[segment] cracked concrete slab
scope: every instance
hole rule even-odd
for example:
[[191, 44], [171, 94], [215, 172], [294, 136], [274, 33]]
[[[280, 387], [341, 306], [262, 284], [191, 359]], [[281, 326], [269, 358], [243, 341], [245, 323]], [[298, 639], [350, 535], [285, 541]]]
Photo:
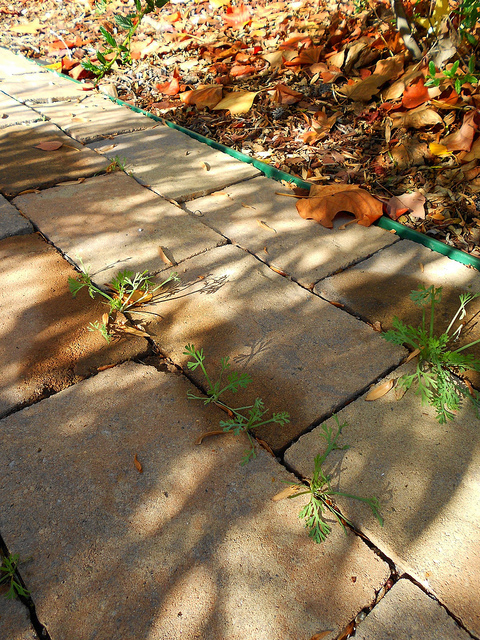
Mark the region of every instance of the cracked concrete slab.
[[[65, 134], [54, 125], [41, 123], [29, 123], [28, 127], [20, 125], [0, 130], [0, 192], [8, 197], [12, 197], [28, 189], [44, 188], [66, 180], [87, 177], [104, 170], [109, 164], [105, 158], [84, 147]], [[36, 145], [46, 142], [62, 142], [62, 147], [52, 151], [47, 151], [36, 148]]]
[[90, 298], [85, 290], [80, 292], [74, 300], [68, 288], [68, 277], [76, 277], [77, 273], [54, 248], [49, 245], [36, 233], [4, 239], [0, 243], [0, 360], [3, 364], [0, 380], [0, 416], [25, 403], [37, 400], [46, 394], [55, 392], [77, 381], [99, 366], [119, 362], [146, 352], [149, 344], [143, 338], [135, 337], [108, 345], [99, 332], [88, 331], [88, 324], [100, 320], [107, 307], [101, 302]]
[[397, 640], [468, 640], [472, 637], [462, 629], [435, 600], [426, 595], [422, 590], [407, 579], [400, 579], [381, 601], [357, 627], [355, 635], [356, 640], [383, 640], [393, 637]]
[[180, 202], [190, 200], [259, 174], [258, 170], [252, 165], [241, 162], [166, 125], [162, 125], [150, 130], [121, 135], [110, 140], [92, 143], [88, 146], [111, 158], [118, 156], [126, 159], [126, 170], [131, 173], [143, 184], [148, 186], [158, 194]]
[[75, 100], [35, 105], [38, 111], [78, 141], [85, 143], [112, 135], [157, 127], [159, 123], [150, 118], [123, 106], [116, 104], [104, 96], [96, 94], [88, 95], [80, 96]]
[[399, 239], [378, 227], [365, 228], [357, 224], [348, 226], [343, 230], [337, 229], [345, 220], [337, 219], [334, 230], [326, 229], [313, 221], [301, 219], [295, 208], [295, 199], [277, 195], [289, 191], [279, 183], [263, 177], [258, 177], [251, 180], [227, 187], [220, 191], [186, 204], [187, 208], [198, 216], [201, 220], [236, 244], [248, 250], [265, 263], [283, 271], [304, 286], [312, 286], [315, 282], [368, 256]]
[[[317, 284], [315, 289], [323, 298], [343, 304], [357, 315], [371, 323], [380, 322], [384, 330], [392, 328], [393, 317], [397, 316], [408, 325], [419, 326], [422, 318], [422, 309], [409, 298], [411, 292], [423, 286], [442, 287], [442, 302], [436, 305], [435, 320], [435, 332], [439, 334], [445, 331], [459, 306], [459, 294], [468, 292], [480, 294], [479, 272], [408, 240], [403, 240], [398, 243], [380, 251], [369, 259], [354, 266]], [[470, 321], [463, 329], [457, 346], [462, 346], [470, 342], [480, 339], [480, 327], [475, 318], [480, 310], [480, 299], [475, 299], [468, 305], [466, 319]], [[480, 373], [472, 372], [469, 376], [474, 384], [480, 387]], [[480, 359], [480, 343], [469, 350]]]
[[40, 121], [44, 119], [42, 115], [36, 111], [15, 100], [9, 96], [0, 91], [0, 129], [29, 122]]
[[120, 270], [157, 272], [165, 268], [166, 256], [173, 262], [170, 270], [177, 270], [175, 265], [194, 255], [225, 243], [225, 239], [180, 209], [139, 184], [131, 177], [121, 171], [85, 180], [80, 184], [66, 184], [34, 194], [28, 194], [15, 198], [14, 203], [22, 213], [33, 221], [46, 237], [78, 264], [79, 257], [89, 266], [95, 282], [106, 284]]
[[2, 196], [0, 194], [0, 240], [11, 236], [28, 234], [33, 232], [33, 227], [29, 221], [19, 213], [19, 211]]
[[[374, 402], [366, 402], [363, 396], [338, 413], [340, 423], [347, 422], [338, 444], [350, 444], [350, 450], [330, 454], [327, 470], [332, 472], [335, 487], [339, 486], [341, 491], [365, 497], [375, 496], [379, 498], [385, 522], [384, 528], [380, 528], [368, 509], [359, 502], [338, 497], [338, 502], [346, 516], [385, 553], [436, 596], [465, 626], [473, 635], [480, 636], [480, 601], [478, 597], [478, 576], [480, 569], [480, 422], [470, 404], [464, 404], [453, 422], [439, 425], [432, 407], [423, 405], [412, 388], [401, 400], [396, 401], [394, 390]], [[325, 449], [320, 426], [301, 438], [285, 452], [285, 461], [295, 470], [305, 476], [310, 475], [313, 456]], [[411, 361], [385, 379], [395, 379], [404, 373], [413, 371], [415, 364]]]
[[38, 640], [38, 636], [35, 631], [30, 621], [27, 608], [17, 600], [7, 600], [4, 596], [6, 590], [2, 585], [0, 588], [0, 627], [1, 637], [7, 640]]
[[231, 356], [232, 366], [251, 375], [254, 381], [248, 390], [242, 393], [241, 403], [261, 396], [271, 411], [289, 411], [292, 423], [282, 427], [267, 425], [259, 429], [258, 434], [276, 450], [284, 447], [313, 423], [347, 401], [384, 372], [399, 363], [406, 352], [401, 348], [388, 344], [368, 326], [279, 275], [251, 255], [231, 244], [205, 253], [183, 263], [178, 270], [181, 282], [155, 309], [162, 315], [161, 321], [151, 320], [147, 328], [161, 350], [178, 363], [186, 366], [187, 357], [183, 354], [185, 345], [192, 342], [199, 348], [204, 348], [209, 366], [216, 370], [222, 357]]
[[0, 90], [21, 102], [32, 105], [66, 100], [72, 98], [77, 98], [85, 93], [85, 87], [81, 84], [62, 78], [50, 72], [46, 73], [40, 73], [37, 71], [9, 78], [0, 79]]
[[[263, 450], [246, 467], [239, 464], [246, 441], [234, 436], [219, 436], [198, 446], [193, 443], [200, 433], [216, 428], [223, 412], [186, 399], [191, 384], [183, 377], [138, 364], [126, 363], [95, 376], [0, 421], [0, 464], [5, 471], [0, 478], [0, 528], [11, 551], [32, 559], [22, 570], [32, 594], [38, 616], [54, 640], [110, 640], [115, 637], [130, 638], [237, 640], [296, 640], [329, 630], [325, 640], [332, 640], [362, 608], [371, 604], [390, 573], [388, 567], [355, 534], [346, 535], [336, 526], [325, 545], [313, 544], [297, 515], [304, 498], [274, 503], [271, 498], [292, 476]], [[134, 454], [142, 464], [142, 474], [134, 466]]]

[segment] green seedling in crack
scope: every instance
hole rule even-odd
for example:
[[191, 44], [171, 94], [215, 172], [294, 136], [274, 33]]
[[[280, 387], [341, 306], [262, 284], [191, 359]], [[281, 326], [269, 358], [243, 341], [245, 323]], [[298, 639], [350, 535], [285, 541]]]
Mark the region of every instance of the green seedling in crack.
[[89, 273], [89, 269], [85, 267], [82, 260], [79, 259], [81, 271], [77, 278], [69, 277], [68, 282], [70, 291], [74, 298], [81, 289], [86, 287], [91, 298], [98, 295], [104, 298], [108, 307], [108, 312], [104, 316], [101, 323], [97, 321], [90, 324], [88, 328], [92, 331], [99, 330], [108, 343], [111, 338], [109, 326], [117, 314], [133, 310], [133, 308], [152, 301], [154, 295], [168, 283], [179, 279], [176, 273], [172, 272], [161, 284], [155, 284], [152, 277], [145, 271], [141, 273], [136, 273], [127, 270], [121, 271], [112, 279], [107, 291], [99, 287], [93, 282]]
[[212, 403], [218, 406], [227, 413], [228, 419], [220, 421], [221, 432], [233, 432], [236, 436], [244, 432], [249, 440], [249, 447], [244, 453], [241, 463], [243, 465], [247, 464], [249, 460], [256, 457], [255, 440], [253, 430], [265, 425], [273, 423], [283, 426], [291, 421], [288, 412], [273, 413], [270, 418], [265, 418], [267, 411], [261, 398], [256, 398], [253, 404], [235, 408], [228, 405], [220, 398], [225, 392], [237, 393], [238, 389], [244, 389], [253, 381], [248, 374], [232, 371], [229, 357], [222, 358], [219, 376], [215, 383], [211, 379], [204, 365], [205, 358], [203, 349], [196, 350], [193, 343], [185, 346], [184, 354], [192, 358], [187, 365], [190, 372], [200, 368], [207, 384], [207, 396], [198, 396], [189, 391], [187, 393], [188, 398], [202, 401], [206, 405]]
[[415, 328], [394, 317], [392, 323], [394, 328], [382, 334], [385, 340], [397, 345], [406, 345], [412, 348], [418, 356], [415, 374], [402, 376], [396, 386], [407, 391], [416, 381], [417, 391], [423, 402], [435, 407], [437, 420], [442, 424], [454, 419], [455, 413], [459, 408], [463, 397], [469, 398], [479, 414], [480, 396], [478, 392], [461, 384], [456, 375], [460, 375], [469, 370], [480, 371], [480, 360], [473, 355], [464, 353], [465, 350], [480, 342], [480, 338], [457, 349], [452, 349], [452, 344], [457, 340], [463, 328], [467, 305], [480, 294], [466, 293], [459, 295], [460, 305], [445, 332], [438, 336], [434, 334], [435, 306], [441, 301], [442, 287], [436, 289], [433, 285], [427, 288], [423, 287], [411, 293], [410, 299], [422, 308], [422, 322], [419, 328]]
[[368, 505], [379, 522], [383, 527], [383, 519], [380, 514], [380, 506], [377, 498], [364, 498], [333, 489], [331, 485], [331, 476], [325, 474], [322, 466], [330, 453], [334, 450], [342, 450], [349, 449], [348, 445], [338, 446], [337, 441], [346, 423], [341, 425], [336, 415], [335, 418], [337, 428], [336, 433], [333, 427], [326, 424], [322, 425], [322, 435], [328, 444], [324, 453], [317, 455], [314, 459], [314, 469], [312, 478], [307, 480], [307, 484], [294, 484], [273, 499], [278, 500], [286, 497], [290, 499], [303, 495], [309, 495], [309, 502], [299, 511], [299, 517], [305, 521], [305, 526], [309, 532], [309, 536], [318, 544], [325, 541], [332, 529], [325, 519], [325, 515], [332, 514], [346, 532], [346, 525], [353, 526], [341, 513], [334, 502], [334, 497], [339, 496], [363, 502]]
[[11, 554], [3, 558], [0, 567], [0, 585], [4, 583], [9, 583], [9, 588], [5, 596], [7, 599], [14, 599], [19, 596], [25, 597], [29, 597], [29, 591], [23, 587], [17, 579], [17, 568], [20, 563], [19, 556], [18, 554]]

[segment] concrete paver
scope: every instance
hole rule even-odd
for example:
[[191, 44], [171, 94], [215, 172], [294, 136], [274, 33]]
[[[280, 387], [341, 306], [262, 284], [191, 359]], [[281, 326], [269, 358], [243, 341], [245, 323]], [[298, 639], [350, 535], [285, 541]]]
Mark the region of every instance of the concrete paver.
[[[315, 289], [322, 297], [344, 304], [349, 309], [369, 322], [380, 322], [385, 330], [392, 328], [392, 318], [397, 316], [408, 325], [420, 326], [423, 311], [409, 299], [410, 292], [422, 286], [442, 287], [442, 302], [436, 306], [436, 318], [435, 331], [439, 333], [445, 330], [458, 309], [460, 292], [480, 293], [480, 283], [477, 271], [410, 241], [403, 240], [398, 243], [377, 253], [369, 259], [356, 265], [349, 269], [319, 283]], [[467, 318], [474, 319], [462, 332], [457, 346], [480, 339], [480, 325], [476, 323], [474, 317], [480, 310], [480, 299], [476, 299], [467, 306]], [[480, 374], [473, 372], [470, 376], [475, 385], [480, 387]], [[470, 350], [480, 360], [480, 343]]]
[[[0, 192], [8, 197], [12, 197], [27, 189], [51, 186], [61, 181], [86, 177], [102, 171], [109, 165], [108, 161], [103, 157], [82, 146], [52, 124], [36, 123], [29, 123], [28, 126], [15, 126], [0, 130]], [[53, 151], [46, 151], [36, 148], [38, 144], [51, 141], [62, 142], [62, 147]]]
[[355, 636], [356, 640], [385, 640], [390, 637], [399, 640], [468, 640], [472, 637], [457, 625], [457, 624], [439, 604], [411, 582], [405, 579], [400, 579], [367, 617], [357, 628]]
[[109, 158], [117, 156], [126, 159], [127, 165], [126, 169], [130, 172], [142, 183], [161, 195], [179, 201], [190, 200], [259, 174], [258, 170], [251, 165], [243, 163], [192, 138], [166, 125], [162, 125], [150, 130], [117, 136], [109, 140], [93, 143], [87, 146], [102, 152]]
[[187, 204], [187, 208], [199, 216], [201, 220], [235, 243], [253, 253], [261, 260], [283, 271], [304, 286], [308, 286], [329, 275], [397, 241], [396, 237], [378, 227], [365, 228], [357, 224], [350, 225], [344, 230], [337, 230], [341, 223], [337, 221], [335, 230], [326, 229], [313, 221], [301, 219], [296, 210], [294, 199], [276, 195], [287, 190], [278, 183], [261, 176], [251, 180], [234, 185]]
[[32, 105], [66, 100], [72, 98], [77, 98], [86, 92], [83, 86], [70, 80], [64, 79], [50, 72], [46, 73], [36, 70], [32, 73], [28, 73], [10, 78], [0, 79], [0, 90], [20, 101]]
[[3, 129], [12, 126], [29, 122], [40, 121], [44, 119], [42, 115], [36, 111], [15, 100], [9, 96], [0, 91], [0, 129]]
[[158, 122], [126, 107], [118, 105], [102, 95], [91, 95], [87, 94], [74, 100], [62, 102], [56, 102], [49, 104], [39, 104], [35, 106], [38, 111], [74, 138], [83, 143], [90, 142], [106, 136], [143, 129], [147, 129], [158, 126]]
[[0, 588], [0, 632], [2, 639], [9, 640], [38, 640], [38, 636], [31, 624], [28, 613], [27, 608], [17, 600], [7, 600], [4, 596], [3, 584]]
[[60, 255], [37, 234], [30, 234], [0, 240], [0, 361], [2, 365], [2, 374], [0, 378], [0, 416], [20, 405], [37, 399], [46, 393], [52, 393], [78, 380], [92, 368], [118, 362], [146, 352], [149, 346], [143, 338], [135, 337], [108, 345], [99, 333], [88, 331], [88, 323], [100, 320], [106, 308], [100, 301], [92, 300], [85, 291], [80, 292], [74, 300], [68, 289], [68, 277], [78, 274]]
[[[317, 546], [310, 540], [297, 515], [303, 500], [274, 503], [270, 498], [292, 477], [262, 449], [257, 459], [242, 467], [239, 463], [246, 442], [233, 436], [221, 436], [197, 446], [193, 442], [201, 432], [214, 428], [223, 415], [218, 409], [191, 402], [185, 396], [191, 385], [184, 378], [139, 364], [127, 363], [104, 372], [0, 421], [0, 464], [5, 471], [0, 478], [0, 529], [11, 551], [34, 558], [21, 569], [36, 604], [36, 612], [54, 640], [109, 640], [116, 638], [243, 640], [308, 640], [313, 634], [331, 629], [326, 640], [332, 640], [362, 608], [371, 604], [390, 573], [388, 567], [359, 538], [336, 527], [325, 545]], [[141, 475], [134, 466], [134, 453], [144, 467]]]
[[18, 210], [3, 197], [0, 194], [0, 240], [10, 236], [27, 234], [33, 232], [33, 228], [30, 222], [20, 214]]
[[[335, 470], [334, 480], [345, 492], [367, 497], [374, 495], [379, 498], [385, 520], [385, 528], [380, 528], [370, 512], [360, 503], [339, 497], [338, 501], [346, 515], [384, 552], [411, 575], [435, 594], [448, 610], [460, 619], [471, 633], [480, 636], [480, 602], [477, 585], [480, 568], [480, 423], [469, 403], [463, 406], [455, 421], [442, 425], [437, 422], [433, 408], [421, 405], [420, 398], [411, 390], [398, 402], [393, 391], [373, 402], [366, 402], [363, 396], [338, 413], [339, 421], [348, 423], [342, 434], [340, 444], [348, 443], [352, 447], [346, 451], [331, 453], [329, 467]], [[325, 449], [320, 426], [286, 450], [285, 461], [304, 476], [311, 474], [312, 456]], [[415, 363], [411, 362], [386, 378], [394, 377], [413, 370]]]
[[37, 71], [37, 72], [48, 73], [48, 71], [41, 68], [41, 66], [20, 55], [15, 54], [9, 50], [2, 47], [0, 47], [0, 79], [9, 78], [13, 76], [19, 76]]
[[155, 308], [163, 316], [160, 322], [153, 321], [147, 326], [160, 349], [177, 363], [186, 364], [187, 357], [182, 354], [187, 343], [194, 343], [197, 348], [204, 348], [209, 363], [216, 369], [222, 356], [230, 356], [234, 366], [252, 376], [254, 381], [249, 391], [242, 395], [241, 406], [245, 398], [261, 397], [272, 411], [289, 411], [292, 423], [282, 427], [266, 425], [258, 432], [275, 450], [283, 447], [303, 432], [314, 422], [351, 398], [377, 377], [400, 362], [406, 351], [385, 342], [371, 328], [272, 271], [252, 256], [231, 244], [208, 252], [184, 262], [178, 272], [182, 283], [176, 292]]
[[159, 272], [166, 267], [160, 253], [160, 248], [175, 264], [208, 249], [226, 243], [225, 239], [174, 205], [141, 186], [131, 177], [121, 171], [85, 180], [82, 184], [63, 185], [37, 193], [17, 197], [14, 202], [21, 212], [33, 221], [53, 243], [76, 262], [81, 258], [86, 265], [91, 265], [95, 282], [106, 283], [120, 270]]

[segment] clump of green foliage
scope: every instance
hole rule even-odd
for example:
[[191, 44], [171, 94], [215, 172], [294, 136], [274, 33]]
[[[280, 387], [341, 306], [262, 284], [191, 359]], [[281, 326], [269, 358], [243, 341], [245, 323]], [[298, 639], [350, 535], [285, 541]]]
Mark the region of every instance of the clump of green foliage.
[[[97, 50], [96, 55], [99, 65], [93, 63], [89, 60], [82, 62], [82, 66], [96, 76], [97, 82], [105, 76], [118, 59], [123, 63], [131, 63], [130, 47], [132, 38], [145, 15], [152, 12], [156, 9], [162, 8], [169, 0], [135, 0], [135, 12], [127, 15], [115, 14], [114, 19], [118, 30], [126, 32], [125, 38], [117, 40], [114, 35], [103, 26], [100, 27], [100, 32], [104, 40], [104, 44], [101, 51]], [[106, 6], [105, 1], [98, 4], [97, 10], [101, 12], [105, 10]]]
[[22, 586], [18, 580], [16, 574], [17, 568], [20, 563], [19, 556], [18, 554], [10, 554], [10, 555], [3, 557], [0, 567], [0, 584], [5, 583], [9, 583], [9, 588], [5, 596], [7, 599], [14, 599], [18, 596], [29, 597], [29, 591]]
[[[460, 60], [456, 60], [453, 64], [450, 69], [445, 69], [441, 71], [445, 79], [450, 80], [454, 87], [456, 92], [460, 94], [463, 85], [468, 84], [478, 84], [480, 78], [476, 74], [476, 60], [473, 54], [468, 61], [468, 73], [459, 73]], [[425, 86], [429, 87], [434, 86], [438, 86], [443, 82], [442, 78], [437, 77], [437, 71], [434, 62], [430, 60], [428, 67], [428, 73], [426, 79]]]
[[229, 415], [228, 419], [220, 421], [220, 426], [224, 432], [233, 432], [236, 436], [243, 432], [248, 436], [250, 446], [245, 452], [241, 462], [243, 466], [251, 459], [256, 457], [255, 440], [252, 434], [253, 430], [270, 423], [275, 423], [281, 426], [290, 422], [289, 414], [285, 412], [273, 413], [270, 418], [265, 418], [267, 411], [261, 398], [256, 398], [252, 405], [234, 408], [225, 403], [220, 397], [227, 392], [237, 393], [238, 389], [244, 389], [253, 381], [248, 374], [231, 370], [229, 357], [221, 358], [220, 372], [217, 380], [213, 383], [204, 365], [205, 358], [203, 349], [197, 350], [192, 343], [185, 346], [184, 354], [193, 359], [188, 361], [189, 370], [194, 371], [200, 367], [207, 385], [207, 396], [197, 396], [189, 391], [187, 395], [189, 399], [201, 400], [205, 405], [213, 403], [222, 408]]
[[480, 4], [479, 0], [463, 0], [456, 12], [460, 17], [460, 22], [458, 30], [461, 37], [469, 42], [469, 44], [476, 46], [478, 43], [472, 32], [476, 29], [477, 24], [480, 20]]
[[435, 306], [441, 301], [442, 287], [436, 289], [433, 285], [427, 288], [423, 287], [411, 293], [410, 297], [414, 303], [422, 308], [422, 324], [417, 328], [407, 325], [395, 316], [392, 323], [394, 328], [382, 334], [387, 341], [399, 345], [406, 345], [419, 352], [415, 374], [401, 376], [397, 384], [401, 388], [408, 390], [415, 381], [417, 385], [417, 392], [421, 397], [423, 403], [428, 403], [435, 408], [438, 421], [443, 423], [454, 418], [463, 397], [468, 397], [477, 409], [477, 414], [480, 406], [480, 398], [478, 392], [468, 390], [457, 378], [455, 374], [462, 374], [469, 370], [480, 371], [480, 360], [473, 355], [464, 353], [465, 350], [480, 342], [480, 339], [456, 349], [451, 348], [452, 343], [457, 340], [463, 327], [462, 321], [466, 314], [466, 306], [480, 294], [466, 293], [459, 295], [460, 305], [445, 332], [438, 336], [434, 334]]
[[100, 288], [92, 281], [89, 271], [80, 259], [81, 272], [78, 278], [69, 277], [68, 282], [70, 291], [74, 298], [81, 289], [87, 287], [91, 299], [98, 295], [106, 299], [108, 306], [107, 319], [100, 322], [89, 323], [89, 331], [99, 330], [106, 341], [110, 342], [110, 337], [108, 325], [117, 312], [125, 312], [144, 303], [150, 302], [157, 291], [173, 280], [178, 280], [177, 274], [173, 272], [160, 284], [156, 284], [146, 270], [141, 273], [136, 273], [127, 270], [121, 271], [113, 278], [109, 286], [109, 291]]
[[325, 438], [327, 446], [323, 454], [317, 455], [314, 459], [314, 468], [313, 475], [303, 491], [303, 485], [291, 485], [296, 491], [287, 497], [291, 499], [303, 495], [309, 495], [309, 502], [299, 511], [299, 517], [305, 521], [305, 526], [309, 531], [309, 536], [318, 544], [325, 541], [331, 531], [331, 527], [325, 520], [325, 514], [332, 514], [346, 532], [346, 524], [353, 526], [340, 512], [334, 502], [333, 496], [341, 496], [366, 503], [371, 509], [381, 526], [383, 526], [383, 519], [380, 514], [380, 506], [377, 498], [365, 498], [335, 490], [331, 487], [331, 475], [326, 475], [322, 467], [329, 454], [334, 450], [343, 450], [348, 449], [349, 445], [338, 446], [337, 441], [346, 423], [340, 424], [337, 416], [335, 416], [337, 427], [336, 432], [333, 426], [323, 423], [321, 436]]

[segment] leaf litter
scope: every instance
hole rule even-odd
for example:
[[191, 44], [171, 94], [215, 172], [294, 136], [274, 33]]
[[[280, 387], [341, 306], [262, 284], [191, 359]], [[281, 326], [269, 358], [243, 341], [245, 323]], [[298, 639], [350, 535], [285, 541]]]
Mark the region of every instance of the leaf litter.
[[[353, 1], [305, 0], [297, 2], [254, 0], [200, 0], [172, 2], [144, 18], [132, 41], [131, 64], [116, 66], [105, 79], [115, 85], [119, 98], [314, 184], [344, 184], [343, 195], [331, 195], [323, 202], [315, 196], [310, 207], [327, 227], [353, 186], [362, 190], [376, 202], [386, 203], [412, 196], [417, 204], [384, 210], [401, 223], [478, 257], [480, 237], [480, 94], [477, 82], [459, 80], [469, 74], [467, 62], [475, 48], [458, 35], [454, 12], [459, 3], [434, 3], [427, 30], [419, 18], [414, 36], [426, 55], [420, 62], [412, 57], [413, 46], [406, 47], [396, 28], [389, 2], [374, 3]], [[94, 78], [80, 63], [95, 60], [102, 29], [115, 33], [114, 13], [126, 14], [134, 9], [134, 0], [74, 0], [70, 2], [10, 0], [7, 11], [0, 12], [3, 45], [86, 83]], [[356, 192], [348, 209], [362, 225], [375, 218], [380, 206]], [[405, 0], [404, 6], [411, 17], [415, 4]], [[433, 87], [429, 79], [429, 61], [434, 63]], [[300, 200], [300, 210], [305, 213], [309, 207]]]

